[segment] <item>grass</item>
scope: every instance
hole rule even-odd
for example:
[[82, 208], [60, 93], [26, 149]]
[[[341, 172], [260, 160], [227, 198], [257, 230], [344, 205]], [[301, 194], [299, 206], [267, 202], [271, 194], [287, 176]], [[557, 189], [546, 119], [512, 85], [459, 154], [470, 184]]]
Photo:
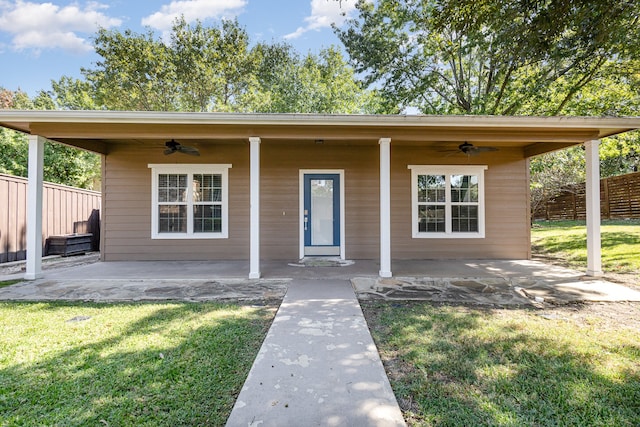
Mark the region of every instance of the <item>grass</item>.
[[21, 279], [13, 279], [15, 280], [0, 281], [0, 288], [10, 286], [12, 285], [24, 281]]
[[495, 310], [450, 306], [437, 306], [427, 303], [406, 303], [376, 302], [363, 304], [368, 323], [386, 366], [394, 391], [410, 426], [588, 426], [640, 426], [640, 332], [632, 327], [604, 328], [597, 325], [597, 319], [589, 319], [583, 326], [564, 320], [547, 320], [528, 310]]
[[272, 310], [217, 303], [115, 304], [50, 303], [0, 303], [0, 426], [49, 425], [79, 426], [166, 425], [224, 425], [274, 315]]
[[[536, 222], [532, 230], [532, 252], [561, 259], [571, 266], [578, 268], [585, 268], [587, 256], [586, 249], [586, 230], [584, 221], [557, 221], [545, 222]], [[601, 228], [602, 252], [602, 266], [605, 271], [617, 273], [629, 273], [640, 272], [640, 221], [603, 221]]]

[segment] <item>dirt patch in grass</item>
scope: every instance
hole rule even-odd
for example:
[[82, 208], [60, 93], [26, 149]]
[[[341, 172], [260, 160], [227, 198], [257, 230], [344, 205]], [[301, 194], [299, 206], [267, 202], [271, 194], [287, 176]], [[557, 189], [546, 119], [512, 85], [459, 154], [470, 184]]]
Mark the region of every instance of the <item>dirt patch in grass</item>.
[[[618, 330], [623, 327], [640, 330], [640, 302], [597, 302], [595, 303], [575, 303], [558, 306], [548, 305], [542, 308], [520, 308], [515, 310], [525, 310], [551, 321], [560, 321], [572, 323], [579, 327], [596, 326], [603, 329]], [[474, 305], [461, 305], [455, 305], [460, 312], [467, 313], [482, 311], [501, 318], [507, 318], [512, 315], [513, 309], [509, 308], [499, 309]], [[374, 328], [380, 327], [380, 323], [377, 317], [380, 313], [374, 309], [376, 302], [367, 302], [361, 301], [361, 305], [368, 324]], [[399, 307], [405, 306], [407, 307], [418, 304], [429, 304], [433, 306], [453, 306], [453, 304], [428, 302], [416, 302], [412, 301], [402, 302], [393, 301], [393, 305]]]
[[[603, 329], [618, 330], [622, 327], [632, 328], [640, 331], [640, 303], [636, 302], [601, 302], [597, 303], [583, 303], [571, 304], [560, 306], [550, 306], [533, 311], [538, 315], [551, 321], [563, 321], [572, 323], [579, 327], [598, 327]], [[509, 316], [508, 310], [496, 311], [497, 315], [504, 317]]]
[[[596, 303], [580, 303], [568, 304], [560, 306], [548, 305], [542, 308], [520, 308], [515, 310], [525, 310], [551, 321], [562, 321], [572, 323], [579, 327], [596, 326], [605, 329], [617, 330], [623, 327], [640, 330], [640, 302], [598, 302]], [[514, 310], [510, 308], [499, 309], [474, 305], [461, 305], [455, 305], [459, 312], [468, 313], [480, 311], [488, 313], [501, 318], [509, 318]], [[381, 326], [378, 317], [379, 313], [375, 308], [376, 302], [360, 301], [364, 314], [370, 327], [377, 328]], [[393, 305], [397, 307], [410, 306], [420, 304], [428, 304], [436, 307], [441, 306], [454, 306], [454, 304], [427, 302], [418, 302], [412, 301], [402, 302], [394, 301]]]

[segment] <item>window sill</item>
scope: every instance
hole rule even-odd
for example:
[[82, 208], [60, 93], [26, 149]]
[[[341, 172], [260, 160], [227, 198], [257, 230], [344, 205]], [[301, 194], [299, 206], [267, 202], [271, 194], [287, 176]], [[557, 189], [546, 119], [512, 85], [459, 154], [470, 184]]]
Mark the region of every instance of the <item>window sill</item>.
[[484, 233], [414, 233], [411, 238], [418, 239], [476, 239], [485, 238]]
[[228, 235], [225, 233], [196, 233], [192, 234], [182, 233], [165, 233], [161, 234], [154, 234], [151, 236], [152, 240], [181, 240], [204, 239], [227, 239]]

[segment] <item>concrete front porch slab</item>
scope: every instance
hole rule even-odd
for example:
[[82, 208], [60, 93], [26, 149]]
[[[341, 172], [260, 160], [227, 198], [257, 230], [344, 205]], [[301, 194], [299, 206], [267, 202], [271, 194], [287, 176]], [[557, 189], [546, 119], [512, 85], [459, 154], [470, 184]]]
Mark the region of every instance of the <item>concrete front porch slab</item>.
[[[261, 265], [262, 279], [248, 279], [249, 265], [247, 261], [187, 261], [96, 262], [95, 256], [52, 260], [51, 265], [45, 264], [44, 278], [7, 287], [0, 289], [0, 300], [85, 300], [108, 301], [143, 300], [201, 300], [224, 299], [253, 300], [263, 298], [282, 298], [290, 280], [328, 279], [351, 280], [360, 298], [409, 299], [499, 305], [519, 305], [540, 302], [562, 303], [588, 301], [640, 301], [640, 292], [635, 289], [584, 275], [578, 271], [530, 260], [393, 260], [394, 277], [389, 279], [378, 278], [379, 264], [373, 260], [357, 260], [342, 262], [263, 261]], [[8, 276], [0, 266], [0, 281], [21, 278], [13, 266]]]

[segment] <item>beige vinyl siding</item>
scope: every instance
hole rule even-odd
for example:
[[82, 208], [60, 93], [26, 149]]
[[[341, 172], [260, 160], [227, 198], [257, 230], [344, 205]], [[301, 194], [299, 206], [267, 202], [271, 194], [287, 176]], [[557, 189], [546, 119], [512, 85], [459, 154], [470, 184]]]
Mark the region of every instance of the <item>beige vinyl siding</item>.
[[[249, 217], [248, 166], [249, 154], [248, 143], [239, 142], [235, 144], [219, 144], [202, 146], [200, 158], [176, 153], [170, 156], [163, 155], [163, 144], [153, 147], [138, 145], [115, 145], [106, 157], [103, 192], [104, 196], [104, 216], [107, 220], [103, 225], [103, 259], [107, 261], [126, 260], [224, 260], [249, 259]], [[147, 164], [161, 164], [226, 163], [232, 164], [229, 174], [229, 197], [229, 239], [189, 239], [171, 240], [151, 239], [151, 171]]]
[[[530, 257], [529, 226], [528, 181], [527, 162], [524, 158], [520, 149], [502, 149], [498, 152], [482, 154], [468, 158], [456, 153], [448, 156], [431, 149], [403, 146], [394, 146], [392, 141], [391, 170], [391, 193], [392, 213], [391, 217], [392, 251], [392, 259], [454, 259], [459, 258], [496, 259], [521, 259]], [[411, 239], [411, 190], [411, 171], [406, 168], [410, 164], [417, 165], [448, 164], [458, 164], [462, 165], [475, 164], [489, 166], [485, 173], [485, 239]]]
[[379, 157], [377, 145], [338, 145], [334, 143], [316, 144], [312, 141], [295, 144], [261, 143], [261, 258], [266, 259], [297, 259], [299, 255], [300, 234], [299, 229], [299, 170], [304, 169], [344, 169], [345, 199], [345, 227], [346, 257], [352, 259], [372, 259], [379, 256]]
[[298, 202], [299, 198], [298, 173], [299, 153], [292, 146], [274, 145], [263, 142], [261, 146], [260, 214], [261, 218], [260, 231], [261, 244], [260, 251], [261, 259], [283, 259], [294, 260], [298, 258], [299, 242], [298, 243], [299, 209]]
[[[161, 145], [153, 148], [140, 145], [118, 145], [106, 156], [104, 188], [103, 256], [105, 260], [216, 260], [249, 259], [249, 142], [239, 141], [235, 143], [200, 145], [201, 158], [182, 155], [163, 156]], [[528, 186], [527, 162], [519, 148], [503, 148], [499, 151], [469, 158], [455, 153], [449, 157], [436, 150], [417, 146], [395, 145], [391, 143], [392, 259], [496, 258], [507, 259], [521, 259], [530, 257]], [[299, 253], [300, 238], [299, 209], [299, 174], [301, 169], [344, 169], [345, 199], [345, 245], [347, 259], [378, 259], [380, 234], [379, 215], [379, 147], [376, 140], [366, 144], [351, 145], [330, 141], [320, 145], [310, 141], [287, 143], [264, 139], [261, 144], [260, 216], [261, 259], [297, 260]], [[148, 163], [186, 163], [230, 163], [229, 176], [229, 239], [151, 240], [151, 172]], [[414, 239], [411, 235], [411, 171], [406, 167], [411, 165], [461, 164], [487, 164], [485, 173], [486, 239]]]

